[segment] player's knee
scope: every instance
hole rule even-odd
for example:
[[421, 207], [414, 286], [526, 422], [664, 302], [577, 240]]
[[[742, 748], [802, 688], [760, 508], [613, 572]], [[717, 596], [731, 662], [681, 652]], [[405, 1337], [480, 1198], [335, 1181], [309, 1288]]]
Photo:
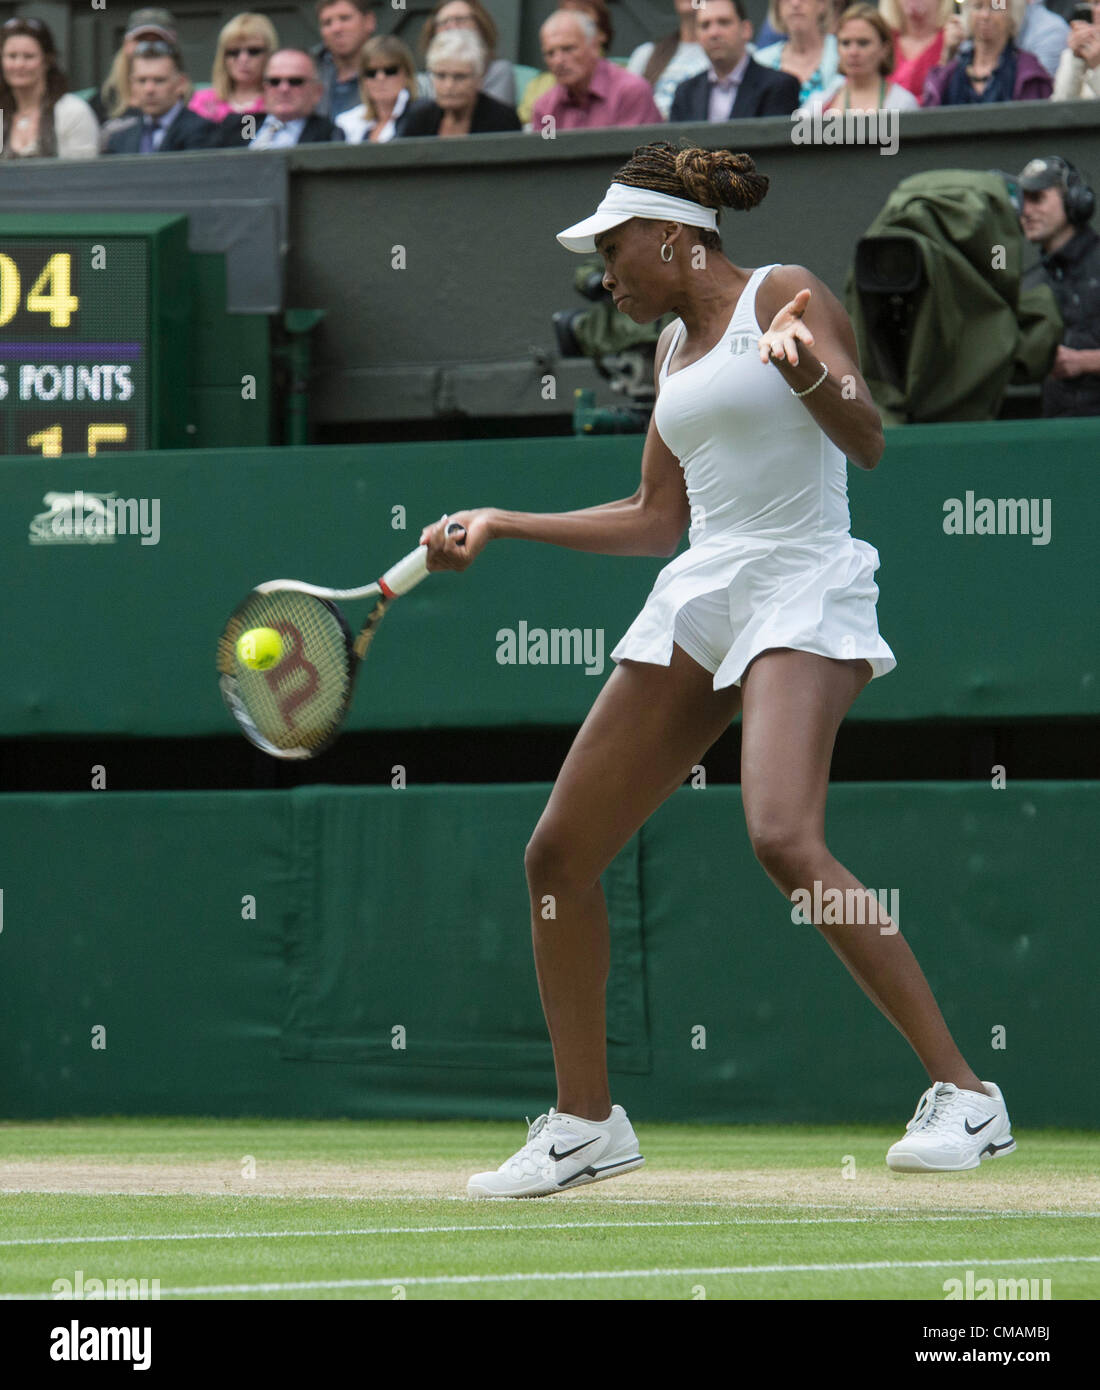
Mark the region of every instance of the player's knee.
[[816, 838], [807, 834], [803, 827], [783, 819], [771, 819], [749, 824], [749, 834], [754, 854], [766, 873], [786, 891], [787, 885], [798, 885], [817, 857], [820, 847]]
[[570, 857], [568, 842], [556, 832], [536, 828], [525, 849], [524, 865], [528, 883], [532, 888], [541, 887], [551, 881], [560, 881], [568, 868]]
[[537, 827], [526, 847], [524, 863], [528, 884], [531, 891], [557, 893], [580, 889], [588, 886], [599, 876], [592, 874], [581, 846], [575, 839], [556, 830]]

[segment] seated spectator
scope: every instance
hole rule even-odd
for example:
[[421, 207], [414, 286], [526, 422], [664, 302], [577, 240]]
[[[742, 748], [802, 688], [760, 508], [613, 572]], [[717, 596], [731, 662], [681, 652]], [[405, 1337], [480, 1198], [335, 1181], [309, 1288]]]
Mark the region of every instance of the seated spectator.
[[1016, 41], [1018, 47], [1033, 54], [1052, 77], [1056, 73], [1062, 53], [1065, 49], [1070, 33], [1069, 25], [1061, 16], [1051, 12], [1042, 0], [1028, 0], [1027, 8]]
[[766, 47], [785, 41], [788, 36], [775, 28], [766, 13], [763, 21], [755, 33], [753, 43], [750, 47], [750, 52], [755, 53], [756, 49]]
[[218, 127], [186, 108], [190, 85], [179, 50], [165, 39], [142, 40], [134, 50], [131, 66], [131, 84], [132, 102], [139, 114], [116, 122], [104, 152], [111, 154], [157, 153], [208, 148], [216, 138]]
[[505, 131], [520, 131], [522, 127], [514, 109], [490, 96], [481, 87], [488, 61], [488, 50], [478, 33], [462, 28], [442, 31], [432, 42], [427, 53], [428, 67], [437, 96], [435, 100], [421, 98], [411, 103], [397, 123], [396, 137], [437, 136], [446, 137]]
[[626, 70], [644, 77], [653, 90], [655, 102], [663, 117], [668, 120], [673, 97], [680, 83], [708, 69], [709, 59], [696, 35], [697, 18], [708, 7], [698, 8], [694, 0], [673, 0], [678, 27], [655, 42], [642, 43], [630, 55]]
[[1000, 8], [996, 0], [967, 0], [961, 17], [950, 17], [945, 27], [943, 55], [946, 61], [931, 69], [921, 101], [922, 107], [1024, 100], [1040, 100], [1050, 98], [1054, 81], [1034, 55], [1018, 48], [1013, 37], [1023, 23], [1027, 0], [1007, 0], [1007, 8]]
[[1052, 371], [1042, 385], [1043, 417], [1100, 415], [1100, 237], [1088, 224], [1095, 210], [1095, 195], [1074, 167], [1058, 156], [1029, 161], [1017, 180], [1021, 198], [1021, 225], [1025, 238], [1040, 248], [1040, 261], [1022, 276], [1021, 289], [1047, 283], [1056, 298], [1064, 321], [1063, 338]]
[[708, 59], [708, 69], [678, 85], [669, 113], [672, 121], [722, 121], [747, 117], [791, 114], [799, 104], [799, 80], [792, 75], [775, 71], [756, 62], [748, 51], [753, 29], [745, 14], [742, 0], [708, 0], [706, 7], [698, 12], [697, 33]]
[[317, 0], [316, 11], [322, 42], [312, 50], [322, 88], [322, 97], [312, 114], [332, 118], [360, 104], [359, 75], [359, 55], [364, 43], [374, 35], [376, 24], [373, 0]]
[[[594, 22], [597, 28], [600, 57], [605, 57], [609, 54], [614, 36], [614, 32], [609, 9], [605, 0], [561, 0], [558, 10], [586, 13]], [[553, 73], [546, 71], [540, 73], [528, 83], [517, 108], [517, 113], [526, 128], [530, 129], [534, 102], [555, 85], [556, 79]]]
[[1071, 19], [1069, 39], [1061, 57], [1055, 77], [1053, 100], [1074, 100], [1100, 97], [1100, 0], [1096, 0], [1092, 7], [1092, 24], [1079, 19]]
[[555, 75], [555, 85], [534, 103], [531, 122], [537, 134], [551, 125], [554, 131], [643, 125], [664, 121], [647, 82], [600, 56], [598, 31], [594, 22], [586, 13], [557, 10], [540, 27], [540, 40], [546, 66]]
[[386, 142], [394, 138], [396, 123], [417, 93], [415, 58], [408, 46], [396, 36], [380, 36], [367, 41], [360, 53], [360, 86], [363, 104], [337, 116], [337, 123], [349, 143]]
[[920, 101], [929, 72], [942, 61], [945, 23], [955, 12], [954, 0], [879, 0], [879, 9], [891, 31], [896, 59], [893, 78], [896, 83], [910, 91]]
[[[757, 48], [767, 47], [776, 43], [785, 41], [789, 36], [785, 33], [775, 28], [767, 15], [756, 32], [754, 42], [749, 48], [750, 54]], [[825, 25], [826, 31], [835, 34], [840, 15], [845, 6], [845, 0], [830, 0], [829, 16]]]
[[[756, 43], [758, 47], [765, 47], [784, 40], [790, 36], [775, 29], [766, 16], [756, 35]], [[846, 0], [829, 0], [825, 26], [826, 32], [836, 34], [840, 18], [846, 6]]]
[[100, 133], [102, 147], [114, 129], [109, 123], [123, 116], [141, 116], [131, 100], [130, 69], [134, 49], [140, 41], [160, 39], [177, 45], [176, 20], [169, 10], [158, 8], [144, 8], [131, 13], [127, 21], [122, 44], [115, 55], [108, 75], [101, 87], [91, 98], [89, 103], [104, 130]]
[[99, 154], [99, 131], [97, 119], [88, 104], [70, 92], [68, 82], [59, 65], [52, 33], [40, 19], [14, 17], [0, 25], [0, 129], [4, 138], [0, 157], [5, 159], [32, 157], [91, 158]]
[[837, 36], [840, 75], [819, 96], [815, 96], [802, 110], [808, 114], [815, 109], [844, 111], [851, 110], [870, 111], [883, 109], [910, 110], [919, 109], [919, 101], [909, 90], [889, 80], [894, 68], [894, 51], [890, 28], [876, 6], [858, 2], [845, 10], [838, 25]]
[[345, 142], [345, 134], [332, 119], [317, 112], [326, 95], [317, 64], [312, 55], [300, 50], [284, 49], [272, 54], [265, 67], [263, 78], [265, 101], [263, 121], [258, 114], [229, 115], [218, 126], [217, 144], [224, 147], [244, 146], [256, 150], [291, 147], [303, 143]]
[[220, 123], [227, 115], [257, 113], [264, 109], [263, 73], [267, 59], [279, 47], [277, 32], [267, 17], [261, 14], [242, 13], [228, 21], [220, 32], [214, 61], [210, 88], [194, 93], [188, 108], [205, 119]]
[[435, 92], [428, 57], [431, 45], [438, 36], [449, 31], [462, 30], [478, 34], [488, 54], [488, 63], [480, 89], [512, 110], [516, 107], [515, 75], [512, 63], [494, 56], [499, 37], [497, 25], [480, 0], [439, 0], [421, 30], [419, 48], [425, 63], [425, 70], [418, 78], [419, 97], [435, 99]]
[[787, 39], [764, 48], [757, 48], [753, 56], [755, 61], [767, 67], [793, 74], [800, 83], [799, 102], [804, 105], [815, 95], [823, 92], [836, 78], [838, 61], [836, 36], [827, 30], [832, 17], [831, 0], [769, 0], [768, 17], [773, 26], [787, 33]]

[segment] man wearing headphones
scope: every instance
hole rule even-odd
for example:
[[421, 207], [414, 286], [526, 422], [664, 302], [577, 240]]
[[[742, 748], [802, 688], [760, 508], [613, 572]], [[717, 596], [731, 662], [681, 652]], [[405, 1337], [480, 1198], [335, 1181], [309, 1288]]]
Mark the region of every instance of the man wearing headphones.
[[1064, 320], [1064, 336], [1051, 372], [1042, 385], [1043, 417], [1100, 415], [1100, 238], [1088, 224], [1095, 210], [1095, 195], [1072, 164], [1057, 156], [1032, 159], [1018, 177], [1021, 226], [1026, 239], [1040, 247], [1040, 260], [1022, 277], [1022, 289], [1042, 282], [1050, 285]]

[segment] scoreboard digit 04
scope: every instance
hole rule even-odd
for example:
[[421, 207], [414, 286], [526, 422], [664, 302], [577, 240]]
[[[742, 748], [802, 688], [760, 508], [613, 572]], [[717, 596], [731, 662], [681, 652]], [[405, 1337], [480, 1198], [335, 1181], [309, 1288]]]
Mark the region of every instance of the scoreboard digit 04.
[[49, 456], [179, 447], [187, 442], [190, 323], [190, 265], [186, 217], [156, 215], [12, 214], [0, 216], [0, 453]]

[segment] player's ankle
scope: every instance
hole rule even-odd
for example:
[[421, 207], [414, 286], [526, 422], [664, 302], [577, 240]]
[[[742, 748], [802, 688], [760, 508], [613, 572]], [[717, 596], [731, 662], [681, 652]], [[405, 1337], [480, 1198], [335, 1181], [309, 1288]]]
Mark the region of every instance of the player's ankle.
[[555, 1107], [557, 1112], [595, 1123], [603, 1123], [610, 1119], [612, 1107], [609, 1100], [592, 1103], [576, 1102], [571, 1104], [560, 1101]]
[[980, 1095], [988, 1094], [979, 1078], [971, 1074], [956, 1073], [955, 1075], [946, 1078], [959, 1089], [974, 1092]]

